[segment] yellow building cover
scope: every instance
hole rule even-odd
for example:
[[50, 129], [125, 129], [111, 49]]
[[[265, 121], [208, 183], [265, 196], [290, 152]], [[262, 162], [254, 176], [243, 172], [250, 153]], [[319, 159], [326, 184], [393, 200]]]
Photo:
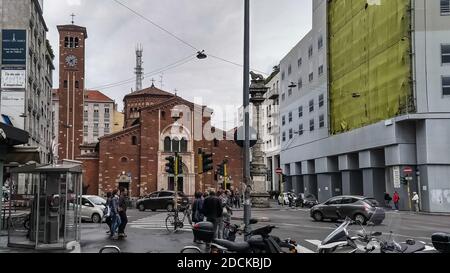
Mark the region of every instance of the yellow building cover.
[[414, 111], [412, 96], [411, 71], [411, 33], [410, 0], [330, 0], [328, 6], [330, 85], [330, 100], [331, 134], [336, 134], [358, 128], [408, 112]]

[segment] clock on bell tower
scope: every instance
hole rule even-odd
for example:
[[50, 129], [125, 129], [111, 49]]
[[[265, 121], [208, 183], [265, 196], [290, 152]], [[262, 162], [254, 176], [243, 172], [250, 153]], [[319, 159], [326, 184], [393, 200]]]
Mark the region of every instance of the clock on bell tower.
[[58, 91], [59, 101], [58, 138], [59, 142], [58, 153], [59, 159], [64, 159], [75, 160], [77, 156], [81, 155], [80, 145], [83, 143], [83, 122], [84, 100], [85, 76], [85, 42], [87, 38], [87, 32], [86, 28], [72, 24], [70, 25], [62, 25], [58, 26], [59, 38], [59, 47], [60, 51], [59, 58], [59, 87]]

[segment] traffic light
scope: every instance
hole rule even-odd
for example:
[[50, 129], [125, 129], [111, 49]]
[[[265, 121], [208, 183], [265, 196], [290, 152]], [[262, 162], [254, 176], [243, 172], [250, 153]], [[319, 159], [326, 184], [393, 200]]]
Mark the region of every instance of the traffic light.
[[207, 172], [213, 170], [213, 161], [212, 156], [214, 156], [210, 153], [204, 153], [203, 151], [202, 156], [202, 170], [203, 172]]
[[183, 170], [182, 166], [183, 166], [182, 156], [180, 155], [176, 155], [176, 167], [177, 165], [176, 171], [176, 175], [178, 175], [183, 174]]
[[407, 177], [401, 177], [401, 182], [403, 185], [407, 185], [408, 183], [407, 179], [405, 178]]
[[216, 166], [218, 167], [217, 171], [218, 175], [223, 176], [225, 175], [224, 164], [222, 163]]
[[165, 171], [170, 174], [175, 174], [175, 158], [172, 156], [168, 157], [166, 157], [165, 160], [168, 161], [165, 165], [166, 167], [165, 166]]

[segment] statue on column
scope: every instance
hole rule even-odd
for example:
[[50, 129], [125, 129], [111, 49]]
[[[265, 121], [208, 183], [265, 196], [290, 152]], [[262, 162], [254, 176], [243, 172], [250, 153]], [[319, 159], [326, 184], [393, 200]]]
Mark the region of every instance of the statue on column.
[[261, 127], [260, 109], [261, 105], [265, 100], [264, 94], [269, 90], [265, 85], [265, 80], [262, 75], [251, 72], [250, 74], [252, 78], [250, 89], [250, 101], [254, 106], [256, 111], [253, 112], [253, 119], [256, 120], [257, 130], [257, 143], [252, 149], [251, 175], [252, 177], [251, 193], [252, 207], [265, 208], [271, 207], [269, 202], [270, 196], [267, 191], [266, 187], [267, 173], [267, 168], [264, 162], [264, 152], [262, 151], [263, 143], [261, 136]]

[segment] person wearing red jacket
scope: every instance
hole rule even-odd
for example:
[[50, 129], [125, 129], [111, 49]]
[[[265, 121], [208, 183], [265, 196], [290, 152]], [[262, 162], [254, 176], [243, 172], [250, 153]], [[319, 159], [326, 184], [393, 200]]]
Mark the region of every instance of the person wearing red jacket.
[[393, 196], [393, 200], [395, 207], [398, 212], [399, 209], [399, 202], [400, 198], [398, 193], [396, 190]]

